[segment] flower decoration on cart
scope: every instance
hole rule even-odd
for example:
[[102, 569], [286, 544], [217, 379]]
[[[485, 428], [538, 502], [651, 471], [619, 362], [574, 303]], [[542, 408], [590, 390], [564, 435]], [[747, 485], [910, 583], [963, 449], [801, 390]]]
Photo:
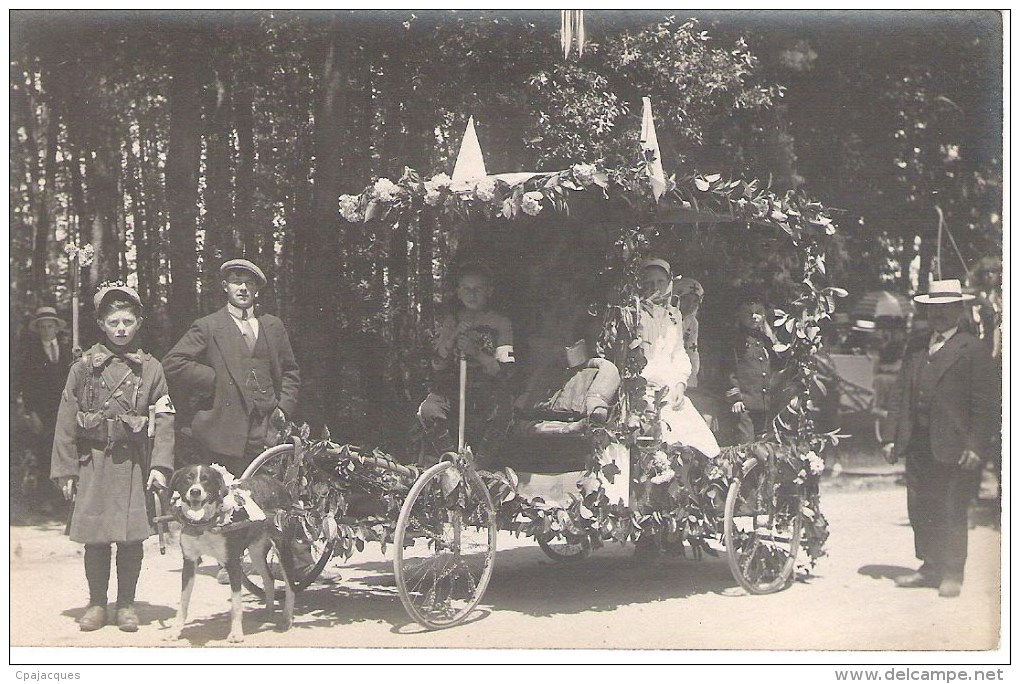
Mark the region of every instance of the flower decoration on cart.
[[[825, 465], [818, 453], [840, 439], [838, 433], [819, 434], [812, 419], [819, 390], [824, 392], [817, 357], [821, 344], [821, 323], [833, 313], [836, 299], [847, 292], [826, 284], [825, 244], [836, 228], [827, 208], [796, 191], [778, 193], [756, 180], [725, 179], [720, 175], [691, 173], [664, 177], [646, 103], [650, 137], [637, 164], [629, 168], [608, 168], [599, 161], [577, 163], [560, 171], [487, 175], [470, 121], [453, 179], [444, 172], [425, 179], [408, 167], [396, 182], [381, 177], [359, 194], [339, 197], [340, 214], [346, 221], [407, 221], [422, 213], [456, 220], [507, 219], [536, 216], [546, 209], [567, 214], [575, 197], [587, 192], [605, 200], [623, 198], [636, 224], [616, 241], [620, 263], [614, 300], [606, 312], [598, 354], [615, 359], [621, 371], [620, 409], [614, 422], [590, 430], [595, 453], [570, 502], [562, 505], [518, 497], [516, 476], [508, 470], [486, 476], [503, 524], [519, 533], [587, 540], [596, 547], [605, 539], [636, 540], [648, 532], [665, 533], [667, 541], [688, 543], [698, 553], [709, 549], [706, 540], [720, 537], [727, 489], [750, 458], [763, 465], [770, 488], [797, 487], [805, 531], [800, 539], [813, 563], [821, 555], [828, 528], [819, 508], [817, 482]], [[649, 388], [641, 373], [647, 362], [637, 339], [638, 300], [633, 290], [637, 268], [658, 230], [657, 220], [664, 208], [694, 216], [782, 233], [802, 255], [803, 269], [793, 302], [774, 312], [775, 351], [792, 372], [793, 393], [775, 420], [768, 440], [726, 448], [714, 460], [682, 445], [668, 445], [659, 438], [659, 411], [665, 397]], [[609, 499], [606, 489], [622, 471], [610, 454], [633, 456], [631, 506]], [[472, 160], [462, 167], [461, 158]]]

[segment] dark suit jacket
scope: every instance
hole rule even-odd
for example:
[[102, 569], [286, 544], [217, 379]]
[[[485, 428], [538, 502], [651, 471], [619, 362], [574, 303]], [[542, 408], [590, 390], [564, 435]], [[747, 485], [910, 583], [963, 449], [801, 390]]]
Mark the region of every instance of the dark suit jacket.
[[40, 339], [32, 334], [28, 334], [19, 355], [16, 370], [16, 386], [22, 397], [26, 410], [37, 414], [50, 431], [55, 420], [62, 392], [72, 361], [69, 346], [64, 339], [58, 336], [59, 359], [55, 362], [51, 362], [43, 350]]
[[[166, 356], [162, 362], [174, 401], [191, 404], [197, 409], [191, 424], [193, 436], [206, 450], [229, 456], [243, 456], [249, 429], [249, 417], [252, 408], [241, 389], [245, 380], [242, 364], [245, 355], [244, 340], [226, 307], [198, 320]], [[269, 346], [272, 379], [278, 400], [278, 406], [288, 417], [292, 417], [297, 406], [300, 376], [288, 335], [281, 320], [273, 315], [259, 315], [259, 337], [264, 336]]]
[[[996, 423], [993, 376], [990, 358], [987, 350], [977, 338], [960, 330], [931, 358], [936, 378], [930, 406], [930, 437], [933, 456], [940, 462], [957, 464], [964, 450], [969, 449], [986, 458], [991, 455], [986, 452]], [[916, 408], [913, 395], [918, 368], [927, 358], [930, 333], [914, 338], [909, 345], [901, 370], [900, 380], [902, 391], [901, 406], [896, 428], [895, 453], [900, 457], [906, 453], [914, 428]]]

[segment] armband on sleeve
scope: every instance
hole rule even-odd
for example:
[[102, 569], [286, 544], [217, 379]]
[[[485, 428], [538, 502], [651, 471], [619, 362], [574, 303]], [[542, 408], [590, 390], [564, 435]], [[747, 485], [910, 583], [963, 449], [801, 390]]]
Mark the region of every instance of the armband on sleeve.
[[501, 363], [515, 363], [514, 350], [512, 345], [501, 345], [496, 348], [495, 355], [496, 360]]
[[169, 395], [168, 394], [159, 398], [154, 405], [154, 414], [175, 414], [176, 412]]

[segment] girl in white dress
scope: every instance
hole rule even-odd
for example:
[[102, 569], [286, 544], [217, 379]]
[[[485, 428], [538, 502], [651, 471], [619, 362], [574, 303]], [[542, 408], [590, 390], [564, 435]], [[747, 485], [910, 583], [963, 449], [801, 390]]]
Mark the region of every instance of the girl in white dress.
[[719, 454], [720, 448], [712, 432], [685, 394], [693, 366], [684, 345], [682, 313], [671, 302], [673, 276], [670, 265], [663, 259], [649, 259], [642, 264], [639, 275], [642, 295], [639, 310], [638, 332], [646, 362], [641, 374], [648, 383], [648, 392], [651, 399], [660, 388], [667, 388], [660, 414], [662, 440], [669, 444], [683, 444], [694, 448], [711, 458]]

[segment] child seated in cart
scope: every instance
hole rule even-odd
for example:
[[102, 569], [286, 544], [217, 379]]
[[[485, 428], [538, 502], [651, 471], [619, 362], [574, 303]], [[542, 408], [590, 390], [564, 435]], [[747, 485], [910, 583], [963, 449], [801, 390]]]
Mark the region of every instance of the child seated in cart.
[[455, 435], [459, 392], [459, 356], [462, 352], [467, 359], [466, 416], [467, 440], [477, 454], [492, 454], [506, 435], [510, 422], [512, 410], [512, 394], [510, 384], [514, 362], [512, 326], [508, 318], [489, 309], [489, 301], [493, 293], [493, 279], [489, 270], [481, 264], [468, 264], [460, 270], [457, 282], [457, 309], [443, 320], [435, 339], [432, 363], [433, 377], [431, 391], [419, 407], [417, 416], [426, 436], [426, 460], [434, 460], [444, 453], [458, 449]]

